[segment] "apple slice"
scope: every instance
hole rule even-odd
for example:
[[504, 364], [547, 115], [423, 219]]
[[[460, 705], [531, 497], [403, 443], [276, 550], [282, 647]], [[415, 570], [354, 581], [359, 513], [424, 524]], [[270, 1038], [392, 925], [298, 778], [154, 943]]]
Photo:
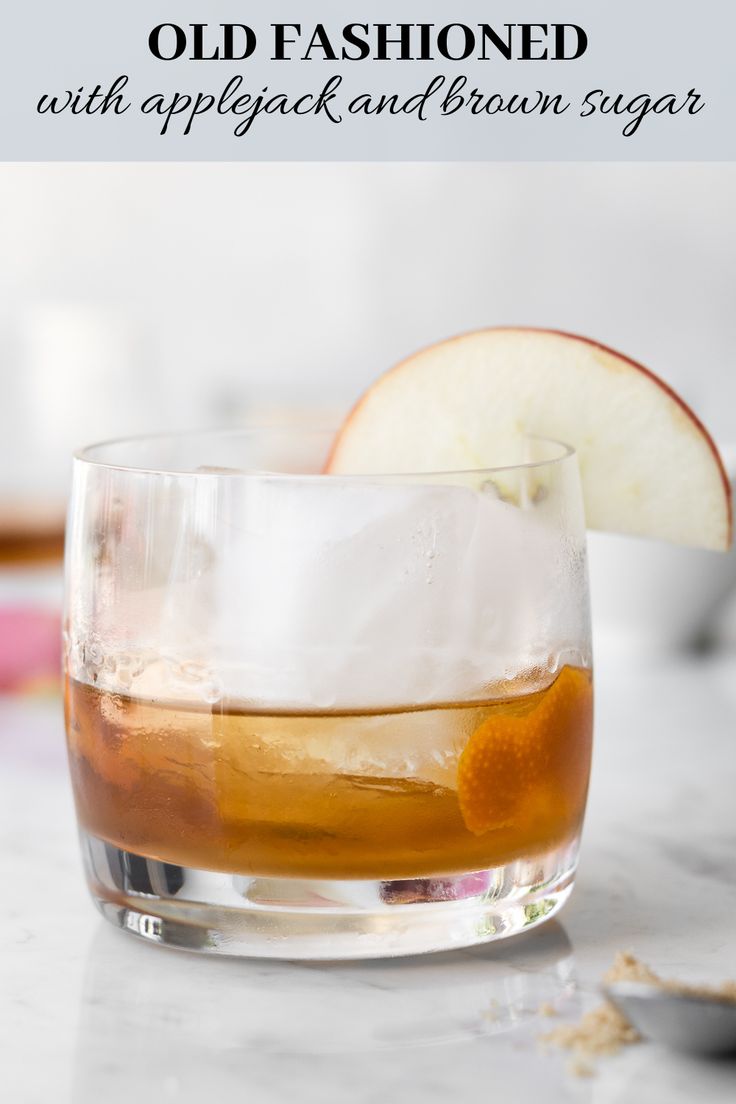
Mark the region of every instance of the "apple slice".
[[573, 445], [579, 457], [587, 524], [592, 528], [659, 538], [679, 544], [725, 550], [731, 541], [731, 495], [728, 480], [712, 439], [691, 410], [662, 380], [629, 358], [587, 338], [550, 330], [499, 327], [465, 334], [425, 348], [380, 377], [358, 402], [337, 435], [326, 469], [330, 473], [426, 472], [487, 468], [515, 462], [521, 455], [520, 444], [530, 433]]

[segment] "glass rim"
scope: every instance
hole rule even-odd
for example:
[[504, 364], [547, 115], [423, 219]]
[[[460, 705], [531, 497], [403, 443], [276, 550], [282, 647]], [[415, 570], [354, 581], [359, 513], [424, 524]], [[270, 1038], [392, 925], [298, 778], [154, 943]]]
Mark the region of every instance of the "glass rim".
[[232, 469], [226, 467], [196, 468], [172, 465], [150, 465], [104, 459], [94, 454], [112, 448], [168, 442], [182, 442], [206, 439], [246, 438], [267, 435], [288, 434], [293, 437], [301, 436], [336, 435], [341, 426], [319, 424], [314, 425], [285, 422], [272, 422], [230, 427], [128, 435], [102, 440], [75, 450], [72, 455], [73, 461], [115, 472], [157, 476], [235, 479], [272, 478], [297, 480], [352, 481], [417, 479], [470, 476], [539, 468], [558, 464], [577, 455], [575, 447], [556, 438], [534, 433], [523, 434], [521, 439], [555, 446], [557, 453], [546, 458], [480, 467], [346, 473], [280, 471], [267, 468]]

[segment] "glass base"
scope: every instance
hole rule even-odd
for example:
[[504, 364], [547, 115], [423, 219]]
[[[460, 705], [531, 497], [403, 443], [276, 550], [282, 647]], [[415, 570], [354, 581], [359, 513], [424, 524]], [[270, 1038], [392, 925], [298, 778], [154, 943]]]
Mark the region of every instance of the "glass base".
[[458, 948], [505, 938], [544, 922], [560, 910], [573, 888], [577, 841], [528, 860], [520, 860], [485, 871], [439, 877], [385, 881], [363, 880], [335, 881], [244, 876], [193, 869], [139, 856], [82, 831], [82, 848], [91, 894], [104, 916], [117, 926], [151, 942], [196, 951], [228, 955], [312, 960], [391, 957]]

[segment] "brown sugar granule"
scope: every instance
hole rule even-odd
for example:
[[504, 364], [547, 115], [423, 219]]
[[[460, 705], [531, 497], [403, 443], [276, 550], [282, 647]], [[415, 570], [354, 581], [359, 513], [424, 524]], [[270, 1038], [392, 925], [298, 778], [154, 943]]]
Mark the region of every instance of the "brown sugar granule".
[[616, 956], [613, 965], [603, 976], [603, 984], [607, 984], [630, 981], [659, 986], [663, 983], [658, 975], [628, 951], [619, 951]]
[[575, 1077], [581, 1078], [594, 1077], [596, 1072], [594, 1067], [590, 1064], [579, 1058], [574, 1058], [569, 1061], [567, 1065], [568, 1071]]
[[604, 1002], [600, 1006], [585, 1014], [577, 1025], [563, 1025], [542, 1036], [542, 1042], [572, 1051], [574, 1060], [582, 1060], [584, 1056], [604, 1056], [617, 1053], [623, 1046], [638, 1042], [641, 1037], [621, 1013], [608, 1002]]
[[718, 986], [693, 985], [671, 980], [664, 980], [629, 952], [619, 952], [610, 970], [604, 975], [603, 984], [626, 981], [639, 982], [654, 986], [664, 991], [680, 995], [716, 999], [736, 1003], [736, 981], [726, 981]]
[[[541, 1037], [541, 1042], [571, 1051], [572, 1057], [567, 1069], [576, 1077], [594, 1076], [595, 1070], [586, 1059], [613, 1055], [624, 1047], [641, 1041], [641, 1036], [623, 1015], [609, 1002], [605, 1001], [598, 1007], [584, 1015], [578, 1024], [561, 1026]], [[707, 997], [736, 1002], [736, 982], [728, 981], [717, 987], [695, 986], [673, 981], [665, 981], [629, 952], [619, 952], [612, 966], [603, 977], [604, 984], [629, 981], [647, 984], [681, 995]]]

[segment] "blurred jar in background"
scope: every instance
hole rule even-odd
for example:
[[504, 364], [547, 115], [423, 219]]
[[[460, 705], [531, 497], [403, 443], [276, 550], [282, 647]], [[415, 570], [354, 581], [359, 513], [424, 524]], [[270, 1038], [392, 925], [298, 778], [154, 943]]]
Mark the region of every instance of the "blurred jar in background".
[[157, 428], [160, 411], [158, 375], [151, 344], [138, 323], [118, 308], [76, 302], [36, 304], [24, 312], [10, 340], [3, 367], [0, 412], [0, 692], [48, 691], [59, 686], [61, 635], [62, 567], [66, 502], [73, 450], [95, 440]]
[[[684, 547], [610, 533], [588, 532], [589, 565], [595, 653], [600, 660], [616, 659], [631, 663], [706, 648], [729, 648], [736, 644], [736, 546], [725, 553]], [[736, 444], [720, 444], [719, 449], [733, 492], [736, 485]]]

